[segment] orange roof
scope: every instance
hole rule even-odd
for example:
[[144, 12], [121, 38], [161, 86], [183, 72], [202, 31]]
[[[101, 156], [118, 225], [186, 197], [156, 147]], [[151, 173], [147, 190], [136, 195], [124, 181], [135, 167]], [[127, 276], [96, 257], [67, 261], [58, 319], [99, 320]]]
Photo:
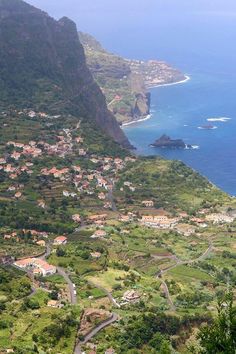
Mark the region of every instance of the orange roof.
[[62, 242], [67, 240], [67, 237], [63, 236], [59, 236], [55, 238], [54, 241], [59, 241], [60, 242], [61, 241]]
[[33, 263], [33, 259], [29, 258], [21, 260], [15, 262], [16, 264], [16, 265], [24, 267], [28, 265], [29, 264]]

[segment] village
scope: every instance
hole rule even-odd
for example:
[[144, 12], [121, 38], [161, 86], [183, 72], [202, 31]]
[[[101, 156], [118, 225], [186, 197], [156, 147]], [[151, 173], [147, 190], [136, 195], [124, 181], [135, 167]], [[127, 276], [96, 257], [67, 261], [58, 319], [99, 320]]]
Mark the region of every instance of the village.
[[[124, 169], [127, 163], [135, 161], [134, 157], [127, 157], [123, 160], [120, 158], [105, 157], [103, 158], [95, 155], [91, 155], [83, 145], [83, 138], [78, 135], [79, 129], [79, 123], [76, 128], [71, 130], [65, 129], [57, 135], [55, 144], [50, 144], [44, 141], [30, 141], [26, 144], [13, 141], [8, 141], [6, 145], [6, 151], [4, 155], [0, 157], [0, 171], [9, 178], [12, 182], [7, 189], [12, 197], [18, 199], [24, 196], [24, 183], [17, 183], [18, 177], [24, 180], [23, 176], [29, 176], [37, 174], [38, 177], [50, 178], [51, 177], [67, 185], [69, 190], [63, 188], [62, 196], [66, 198], [76, 198], [82, 193], [93, 195], [98, 188], [103, 190], [97, 194], [97, 198], [104, 202], [104, 207], [108, 209], [112, 207], [110, 203], [106, 198], [106, 193], [113, 188], [114, 180], [116, 173]], [[95, 169], [84, 169], [78, 165], [74, 165], [69, 167], [59, 168], [57, 166], [45, 167], [38, 172], [34, 163], [34, 159], [44, 159], [46, 156], [51, 157], [55, 156], [65, 160], [66, 157], [76, 153], [79, 158], [91, 162]], [[45, 201], [39, 199], [38, 203], [43, 209], [46, 206]], [[35, 112], [31, 111], [27, 114], [32, 119], [36, 117]], [[48, 117], [44, 112], [37, 115], [43, 118]], [[72, 136], [76, 131], [76, 137]]]
[[[182, 202], [173, 210], [153, 193], [147, 195], [144, 184], [140, 182], [137, 175], [129, 172], [138, 165], [138, 160], [133, 154], [122, 157], [91, 153], [82, 132], [81, 126], [78, 122], [75, 127], [62, 129], [50, 139], [45, 140], [41, 138], [28, 141], [8, 140], [0, 149], [0, 176], [2, 182], [0, 188], [0, 201], [14, 207], [20, 204], [27, 209], [21, 224], [0, 228], [0, 265], [22, 271], [32, 282], [30, 297], [42, 291], [47, 298], [45, 305], [53, 309], [67, 309], [67, 306], [80, 306], [85, 312], [82, 318], [82, 326], [78, 331], [80, 337], [85, 339], [77, 343], [80, 352], [95, 354], [100, 344], [89, 339], [88, 332], [100, 327], [117, 322], [121, 315], [134, 311], [140, 307], [157, 304], [162, 309], [175, 311], [178, 295], [183, 293], [171, 272], [179, 267], [184, 267], [184, 273], [196, 262], [204, 261], [210, 254], [219, 252], [217, 247], [214, 248], [212, 235], [220, 235], [227, 230], [234, 232], [235, 210], [229, 206], [204, 203], [190, 212]], [[15, 114], [46, 123], [56, 121], [59, 117], [27, 110]], [[117, 352], [108, 343], [104, 353], [109, 354]], [[204, 268], [199, 270], [204, 278]], [[162, 190], [161, 184], [157, 192]], [[172, 287], [177, 289], [174, 293]]]

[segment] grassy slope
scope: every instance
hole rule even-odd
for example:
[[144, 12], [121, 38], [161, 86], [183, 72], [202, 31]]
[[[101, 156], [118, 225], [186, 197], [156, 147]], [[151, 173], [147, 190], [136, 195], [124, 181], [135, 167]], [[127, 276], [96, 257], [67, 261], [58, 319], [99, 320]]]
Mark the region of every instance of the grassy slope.
[[[141, 207], [141, 201], [149, 199], [154, 201], [156, 207], [163, 207], [173, 212], [177, 209], [194, 212], [205, 206], [213, 206], [230, 202], [230, 198], [223, 192], [219, 190], [196, 172], [189, 168], [181, 162], [177, 161], [169, 161], [159, 158], [142, 158], [122, 172], [121, 177], [116, 187], [116, 195], [117, 201], [121, 208], [129, 206], [130, 208]], [[123, 185], [125, 181], [131, 182], [136, 191], [133, 192]], [[124, 188], [124, 191], [120, 191], [120, 188]]]

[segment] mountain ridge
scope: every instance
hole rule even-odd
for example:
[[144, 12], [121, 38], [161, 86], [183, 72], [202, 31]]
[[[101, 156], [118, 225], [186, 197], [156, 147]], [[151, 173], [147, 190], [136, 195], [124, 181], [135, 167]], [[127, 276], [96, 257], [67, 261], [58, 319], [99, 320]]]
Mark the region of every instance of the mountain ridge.
[[102, 131], [126, 148], [130, 148], [131, 146], [112, 114], [107, 108], [105, 99], [100, 89], [93, 79], [91, 73], [87, 67], [83, 48], [79, 40], [75, 23], [66, 17], [57, 21], [42, 11], [20, 0], [0, 0], [0, 61], [1, 65], [0, 74], [0, 91], [1, 95], [0, 107], [16, 106], [22, 108], [48, 109], [49, 112], [58, 113], [62, 110], [88, 120], [95, 121]]

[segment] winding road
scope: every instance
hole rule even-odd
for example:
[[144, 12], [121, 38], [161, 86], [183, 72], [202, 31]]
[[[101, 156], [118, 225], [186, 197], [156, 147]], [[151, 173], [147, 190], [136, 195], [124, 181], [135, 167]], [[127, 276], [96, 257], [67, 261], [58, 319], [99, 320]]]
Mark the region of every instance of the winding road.
[[103, 291], [107, 296], [111, 304], [118, 308], [120, 308], [121, 307], [119, 303], [115, 300], [110, 292], [106, 289], [105, 288], [90, 281], [87, 282], [92, 286], [97, 288]]
[[[70, 278], [68, 273], [66, 272], [64, 268], [60, 267], [57, 266], [56, 269], [57, 269], [57, 273], [63, 277], [68, 286], [68, 287], [70, 294], [70, 302], [73, 306], [74, 305], [77, 303], [77, 298], [73, 284], [73, 283]], [[51, 252], [51, 245], [49, 242], [46, 246], [46, 248], [45, 253], [41, 256], [38, 258], [45, 260], [50, 256]]]
[[171, 311], [176, 311], [176, 308], [170, 295], [169, 289], [166, 282], [165, 281], [165, 280], [160, 278], [160, 280], [163, 286], [163, 290], [165, 294], [167, 300], [170, 307]]
[[212, 252], [213, 246], [212, 240], [211, 242], [210, 240], [209, 246], [205, 252], [200, 256], [198, 258], [186, 261], [183, 261], [179, 260], [176, 256], [177, 262], [177, 263], [165, 269], [159, 271], [157, 275], [157, 277], [161, 282], [163, 286], [163, 290], [165, 294], [167, 300], [172, 311], [176, 311], [176, 308], [170, 295], [169, 289], [167, 284], [165, 280], [161, 277], [169, 271], [175, 268], [180, 265], [190, 265], [192, 264], [200, 261], [203, 260], [208, 257], [208, 255]]
[[85, 336], [83, 341], [77, 343], [74, 350], [74, 354], [82, 354], [81, 346], [85, 344], [95, 336], [103, 329], [109, 326], [118, 320], [118, 315], [114, 313], [113, 313], [111, 317], [105, 321], [98, 325], [93, 329]]
[[59, 267], [57, 267], [57, 270], [58, 274], [62, 276], [66, 282], [68, 286], [70, 293], [70, 301], [72, 305], [78, 304], [77, 303], [77, 298], [73, 284], [68, 274], [63, 268]]

